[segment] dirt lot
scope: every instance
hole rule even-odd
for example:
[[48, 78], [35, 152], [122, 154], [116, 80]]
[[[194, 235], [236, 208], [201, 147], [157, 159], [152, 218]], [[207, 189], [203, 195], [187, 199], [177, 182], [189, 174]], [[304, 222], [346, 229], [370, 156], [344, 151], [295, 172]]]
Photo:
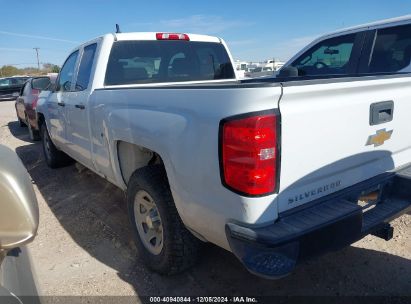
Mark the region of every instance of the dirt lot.
[[26, 128], [20, 128], [16, 120], [13, 102], [1, 102], [0, 107], [0, 143], [14, 149], [23, 161], [32, 178], [40, 207], [40, 225], [37, 237], [30, 247], [42, 295], [133, 295], [136, 302], [141, 296], [156, 295], [174, 296], [191, 295], [240, 295], [244, 296], [287, 295], [411, 295], [411, 215], [405, 215], [394, 222], [395, 237], [389, 242], [370, 236], [339, 252], [333, 253], [300, 265], [292, 275], [277, 281], [270, 281], [255, 277], [247, 272], [232, 254], [209, 244], [205, 245], [202, 256], [197, 266], [188, 272], [174, 277], [163, 277], [151, 272], [140, 261], [131, 240], [131, 233], [126, 214], [123, 192], [91, 172], [75, 165], [55, 170], [49, 169], [44, 162], [40, 143], [30, 142]]

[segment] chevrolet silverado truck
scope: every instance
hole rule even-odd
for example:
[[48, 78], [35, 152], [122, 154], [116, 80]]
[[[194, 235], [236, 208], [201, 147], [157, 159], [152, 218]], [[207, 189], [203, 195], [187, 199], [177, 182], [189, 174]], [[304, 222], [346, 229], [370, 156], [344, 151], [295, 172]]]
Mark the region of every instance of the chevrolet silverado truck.
[[275, 78], [240, 80], [236, 79], [231, 56], [223, 40], [209, 36], [174, 33], [124, 33], [108, 34], [86, 43], [73, 50], [63, 65], [55, 88], [37, 107], [46, 163], [53, 168], [64, 165], [71, 157], [126, 192], [128, 209], [138, 251], [150, 268], [162, 274], [175, 274], [193, 265], [202, 241], [212, 243], [232, 252], [250, 272], [266, 278], [279, 278], [289, 274], [303, 259], [347, 246], [369, 234], [389, 240], [394, 232], [390, 220], [410, 211], [411, 201], [411, 101], [411, 16], [346, 29], [320, 37], [295, 55]]

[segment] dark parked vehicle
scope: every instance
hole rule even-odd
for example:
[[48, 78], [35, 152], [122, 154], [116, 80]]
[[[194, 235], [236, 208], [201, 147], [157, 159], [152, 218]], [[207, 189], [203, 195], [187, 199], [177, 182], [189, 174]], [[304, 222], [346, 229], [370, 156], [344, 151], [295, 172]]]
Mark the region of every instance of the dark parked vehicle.
[[39, 140], [40, 136], [37, 121], [36, 107], [41, 91], [49, 89], [51, 85], [55, 82], [56, 77], [42, 76], [44, 77], [39, 77], [31, 78], [25, 82], [19, 93], [19, 96], [17, 97], [15, 105], [17, 117], [20, 124], [20, 126], [27, 126], [31, 140]]
[[9, 77], [7, 78], [0, 78], [0, 101], [7, 100], [12, 100], [16, 99], [19, 94], [20, 91], [25, 82], [27, 81], [28, 77]]

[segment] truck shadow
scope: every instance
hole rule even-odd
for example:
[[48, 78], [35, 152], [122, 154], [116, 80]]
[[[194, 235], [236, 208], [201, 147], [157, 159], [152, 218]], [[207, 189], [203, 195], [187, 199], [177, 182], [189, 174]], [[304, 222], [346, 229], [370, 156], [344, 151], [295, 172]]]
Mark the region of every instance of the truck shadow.
[[20, 140], [28, 142], [32, 142], [30, 139], [27, 127], [20, 127], [19, 122], [17, 121], [10, 121], [7, 125], [12, 135]]
[[[283, 279], [275, 281], [264, 280], [249, 273], [231, 253], [210, 244], [205, 245], [198, 265], [185, 273], [171, 277], [163, 277], [148, 270], [137, 256], [132, 240], [131, 230], [128, 222], [123, 192], [88, 170], [79, 170], [75, 165], [55, 170], [49, 169], [44, 162], [40, 144], [19, 146], [16, 150], [50, 209], [75, 242], [97, 260], [116, 270], [121, 279], [132, 285], [138, 296], [155, 296], [164, 295], [168, 296], [197, 295], [234, 296], [303, 295], [411, 295], [411, 260], [382, 252], [353, 246], [301, 264], [293, 274]], [[367, 248], [367, 242], [375, 241], [370, 236], [360, 245]], [[387, 243], [386, 248], [400, 240], [394, 239]]]

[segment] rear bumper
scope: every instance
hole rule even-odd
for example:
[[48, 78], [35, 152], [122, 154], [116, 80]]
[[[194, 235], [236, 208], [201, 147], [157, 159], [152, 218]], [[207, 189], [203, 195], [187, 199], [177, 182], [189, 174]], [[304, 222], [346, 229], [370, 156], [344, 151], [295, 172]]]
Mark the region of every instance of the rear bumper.
[[[377, 233], [385, 228], [388, 222], [411, 210], [411, 166], [394, 173], [387, 173], [332, 194], [311, 203], [306, 207], [281, 215], [275, 223], [268, 226], [260, 227], [245, 226], [235, 223], [226, 223], [226, 233], [232, 252], [236, 255], [249, 271], [260, 276], [273, 279], [282, 277], [290, 273], [301, 260], [345, 247], [371, 233]], [[374, 190], [380, 191], [379, 200], [375, 207], [364, 210], [357, 202], [359, 197], [365, 193]]]

